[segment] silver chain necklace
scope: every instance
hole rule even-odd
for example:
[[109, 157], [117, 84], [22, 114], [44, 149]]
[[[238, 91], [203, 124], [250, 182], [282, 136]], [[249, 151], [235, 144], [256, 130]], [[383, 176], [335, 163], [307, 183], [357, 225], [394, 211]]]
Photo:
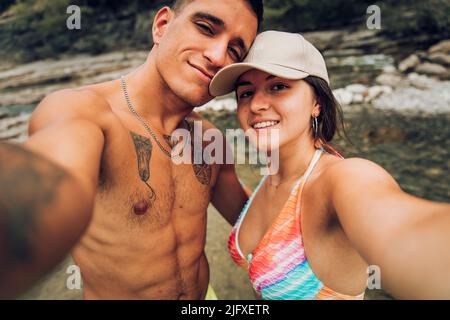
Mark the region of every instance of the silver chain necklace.
[[[125, 97], [128, 107], [131, 113], [141, 122], [144, 127], [150, 134], [157, 144], [163, 153], [167, 156], [172, 159], [175, 158], [175, 159], [181, 157], [183, 153], [183, 151], [181, 151], [179, 155], [172, 156], [171, 152], [164, 148], [160, 141], [154, 132], [146, 122], [137, 112], [134, 108], [131, 102], [127, 88], [124, 76], [121, 76], [121, 84]], [[188, 129], [190, 133], [191, 131], [191, 126], [189, 122], [185, 119], [184, 120], [188, 126]], [[182, 150], [184, 149], [183, 147]]]

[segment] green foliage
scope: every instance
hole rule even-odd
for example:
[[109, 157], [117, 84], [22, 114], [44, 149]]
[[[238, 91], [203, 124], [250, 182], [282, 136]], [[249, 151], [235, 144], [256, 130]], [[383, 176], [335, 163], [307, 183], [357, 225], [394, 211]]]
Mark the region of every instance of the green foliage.
[[16, 0], [4, 0], [0, 1], [0, 14], [11, 6], [15, 1]]
[[[171, 4], [173, 0], [158, 0], [152, 1], [132, 0], [126, 1], [118, 0], [0, 0], [0, 58], [19, 61], [28, 61], [57, 56], [62, 53], [100, 53], [105, 51], [124, 48], [147, 49], [151, 48], [151, 26], [155, 13], [160, 7]], [[369, 5], [378, 4], [382, 10], [382, 24], [384, 32], [395, 37], [426, 33], [448, 37], [450, 28], [450, 0], [385, 0], [381, 1], [365, 0], [265, 0], [265, 18], [264, 29], [276, 29], [296, 32], [300, 32], [339, 28], [349, 26], [365, 26], [366, 10]], [[67, 7], [72, 4], [80, 6], [82, 11], [82, 30], [70, 30], [66, 29]]]
[[422, 34], [438, 34], [442, 37], [446, 37], [450, 36], [450, 0], [444, 0], [403, 1], [395, 1], [391, 0], [381, 2], [380, 5], [383, 15], [386, 11], [388, 14], [384, 16], [383, 26], [386, 33], [395, 36], [404, 36]]
[[[66, 30], [65, 15], [61, 15], [60, 12], [66, 12], [66, 9], [69, 4], [69, 0], [43, 0], [39, 1], [21, 0], [12, 5], [9, 9], [9, 14], [14, 17], [0, 29], [0, 45], [4, 48], [16, 53], [15, 58], [19, 60], [30, 60], [46, 56], [50, 57], [55, 55], [55, 53], [62, 52], [69, 48], [71, 39], [65, 33]], [[20, 47], [20, 51], [13, 50]]]
[[366, 10], [369, 4], [373, 4], [373, 0], [335, 0], [331, 1], [327, 0], [266, 0], [266, 21], [272, 28], [295, 32], [314, 31], [323, 29], [336, 28], [362, 21], [366, 16]]

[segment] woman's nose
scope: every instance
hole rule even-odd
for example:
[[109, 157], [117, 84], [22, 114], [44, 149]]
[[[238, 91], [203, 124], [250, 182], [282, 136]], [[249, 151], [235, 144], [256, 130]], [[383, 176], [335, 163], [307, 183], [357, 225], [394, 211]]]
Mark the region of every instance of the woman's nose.
[[271, 104], [270, 99], [268, 99], [265, 93], [261, 91], [256, 91], [251, 102], [250, 108], [252, 112], [257, 113], [269, 109]]

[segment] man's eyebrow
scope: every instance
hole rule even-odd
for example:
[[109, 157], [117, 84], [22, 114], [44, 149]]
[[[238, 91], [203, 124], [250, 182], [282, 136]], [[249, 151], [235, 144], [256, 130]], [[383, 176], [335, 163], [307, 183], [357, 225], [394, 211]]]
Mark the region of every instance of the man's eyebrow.
[[225, 22], [221, 19], [215, 16], [208, 13], [202, 12], [198, 12], [193, 15], [194, 20], [195, 19], [202, 19], [207, 20], [211, 23], [217, 26], [224, 28], [225, 26]]
[[[222, 28], [226, 28], [226, 23], [221, 19], [209, 13], [203, 12], [197, 12], [191, 17], [194, 19], [201, 19], [206, 20], [215, 25]], [[239, 37], [235, 40], [237, 44], [241, 49], [244, 54], [245, 55], [248, 51], [248, 49], [243, 39]]]

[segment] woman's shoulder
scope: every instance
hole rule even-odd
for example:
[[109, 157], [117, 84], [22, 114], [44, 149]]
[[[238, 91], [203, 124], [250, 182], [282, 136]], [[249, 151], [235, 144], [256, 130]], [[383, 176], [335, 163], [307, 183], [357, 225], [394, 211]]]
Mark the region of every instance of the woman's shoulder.
[[339, 159], [325, 168], [322, 174], [322, 180], [327, 182], [331, 187], [340, 187], [344, 185], [364, 185], [376, 183], [383, 184], [385, 183], [398, 185], [397, 184], [394, 179], [383, 167], [372, 161], [364, 158], [355, 157], [353, 158]]
[[354, 157], [350, 158], [346, 158], [340, 159], [336, 161], [326, 168], [326, 172], [330, 174], [335, 174], [339, 175], [345, 173], [353, 173], [351, 174], [360, 173], [373, 173], [377, 174], [386, 173], [386, 170], [376, 163], [370, 160], [358, 157]]

